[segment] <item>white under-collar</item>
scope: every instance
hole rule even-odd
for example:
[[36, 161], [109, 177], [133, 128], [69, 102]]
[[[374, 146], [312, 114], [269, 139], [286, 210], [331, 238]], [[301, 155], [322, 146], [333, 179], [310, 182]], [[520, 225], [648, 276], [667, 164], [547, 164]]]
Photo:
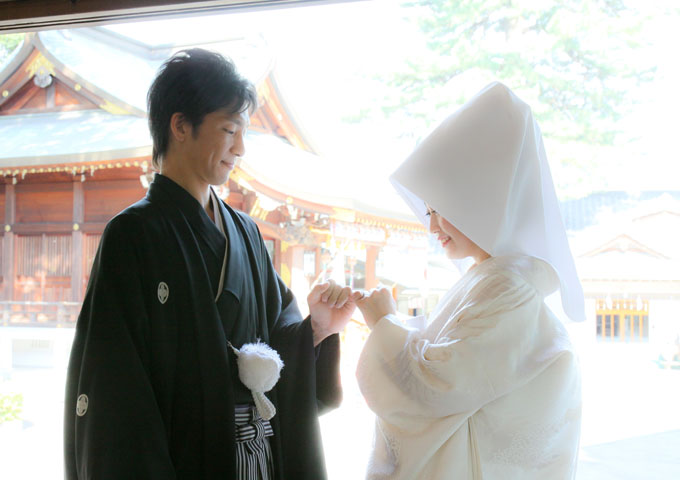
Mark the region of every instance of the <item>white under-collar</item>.
[[223, 262], [221, 270], [217, 294], [216, 295], [215, 302], [217, 302], [223, 290], [226, 273], [229, 239], [226, 234], [224, 221], [221, 213], [221, 209], [219, 203], [220, 201], [212, 188], [210, 188], [210, 194], [211, 202], [215, 224], [219, 230], [225, 237], [225, 248]]

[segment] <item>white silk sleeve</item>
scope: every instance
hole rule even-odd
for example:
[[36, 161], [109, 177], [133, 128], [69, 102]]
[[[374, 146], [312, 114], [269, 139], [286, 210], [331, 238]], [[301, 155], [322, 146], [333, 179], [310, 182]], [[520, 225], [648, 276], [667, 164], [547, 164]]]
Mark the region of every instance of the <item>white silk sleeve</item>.
[[427, 340], [421, 331], [404, 326], [393, 316], [383, 317], [375, 326], [363, 349], [357, 369], [357, 377], [360, 388], [370, 408], [380, 417], [397, 425], [408, 416], [442, 417], [459, 413], [473, 412], [489, 402], [527, 382], [553, 361], [560, 348], [555, 341], [555, 332], [550, 330], [551, 322], [541, 321], [541, 317], [547, 314], [542, 298], [532, 290], [516, 289], [509, 298], [505, 308], [498, 308], [497, 301], [492, 309], [476, 308], [476, 313], [469, 317], [465, 311], [450, 320], [432, 342]]

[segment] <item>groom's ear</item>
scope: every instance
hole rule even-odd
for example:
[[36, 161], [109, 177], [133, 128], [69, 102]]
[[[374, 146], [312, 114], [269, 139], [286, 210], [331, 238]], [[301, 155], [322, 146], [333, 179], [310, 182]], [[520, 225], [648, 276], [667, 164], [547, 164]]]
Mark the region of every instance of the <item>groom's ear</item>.
[[184, 114], [179, 112], [177, 112], [172, 115], [170, 119], [169, 132], [170, 133], [169, 137], [180, 143], [182, 143], [186, 140], [188, 136], [193, 134], [193, 127]]

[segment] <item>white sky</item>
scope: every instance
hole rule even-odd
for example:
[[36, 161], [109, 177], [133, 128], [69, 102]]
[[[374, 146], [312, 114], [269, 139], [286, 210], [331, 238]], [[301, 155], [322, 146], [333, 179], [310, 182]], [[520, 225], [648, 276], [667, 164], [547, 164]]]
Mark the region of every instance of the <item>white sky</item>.
[[[384, 178], [407, 156], [413, 145], [413, 140], [398, 139], [402, 135], [386, 122], [373, 123], [370, 128], [344, 123], [343, 117], [366, 106], [381, 96], [381, 85], [371, 79], [372, 75], [396, 70], [405, 59], [423, 52], [424, 40], [414, 25], [403, 18], [406, 11], [394, 0], [373, 0], [308, 7], [284, 9], [115, 26], [111, 28], [126, 34], [132, 34], [149, 43], [157, 43], [164, 36], [175, 41], [191, 38], [209, 39], [214, 36], [224, 36], [225, 30], [236, 35], [255, 35], [260, 32], [274, 52], [278, 79], [287, 102], [314, 145], [325, 158], [338, 162], [338, 168], [351, 168]], [[641, 103], [634, 113], [619, 123], [626, 132], [617, 146], [605, 149], [574, 149], [545, 140], [556, 182], [564, 190], [571, 190], [570, 178], [583, 174], [561, 166], [561, 159], [570, 156], [579, 158], [604, 179], [603, 189], [680, 189], [680, 156], [675, 145], [677, 114], [680, 110], [680, 69], [676, 49], [680, 42], [679, 17], [659, 15], [659, 1], [652, 5], [638, 0], [634, 4], [653, 17], [640, 36], [640, 40], [651, 45], [637, 57], [631, 56], [629, 62], [652, 58], [657, 66], [656, 80], [629, 93]], [[441, 118], [448, 112], [432, 112]], [[580, 193], [575, 185], [571, 195]]]

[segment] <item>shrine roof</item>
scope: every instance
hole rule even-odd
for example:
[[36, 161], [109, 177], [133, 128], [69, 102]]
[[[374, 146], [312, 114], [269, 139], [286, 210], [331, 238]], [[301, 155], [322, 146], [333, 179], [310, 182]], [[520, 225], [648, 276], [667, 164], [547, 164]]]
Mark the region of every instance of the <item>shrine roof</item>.
[[583, 199], [581, 208], [586, 216], [592, 219], [588, 227], [570, 232], [570, 245], [574, 254], [580, 278], [590, 280], [611, 281], [615, 280], [680, 281], [680, 191], [654, 192], [638, 192], [634, 195], [623, 192], [602, 192]]
[[[602, 215], [614, 215], [623, 214], [638, 208], [642, 204], [659, 199], [665, 202], [673, 199], [676, 203], [680, 202], [680, 191], [644, 191], [633, 193], [625, 191], [606, 191], [594, 192], [584, 197], [576, 199], [571, 199], [560, 202], [560, 207], [565, 227], [569, 231], [578, 231], [600, 223]], [[655, 211], [662, 210], [659, 206]]]
[[[13, 82], [8, 100], [26, 91], [39, 97], [40, 89], [34, 85], [30, 67], [37, 65], [48, 70], [56, 86], [82, 103], [78, 109], [55, 111], [9, 111], [0, 117], [0, 168], [13, 169], [47, 165], [89, 163], [151, 156], [151, 141], [146, 120], [146, 93], [159, 66], [175, 51], [195, 46], [202, 46], [232, 58], [241, 73], [259, 87], [265, 86], [259, 93], [274, 98], [270, 117], [279, 119], [289, 113], [273, 77], [273, 55], [262, 36], [242, 35], [230, 30], [228, 38], [223, 31], [196, 39], [184, 38], [171, 28], [164, 35], [154, 37], [138, 28], [131, 33], [116, 27], [97, 27], [69, 30], [46, 31], [28, 35], [25, 45], [17, 49], [0, 70], [0, 82]], [[390, 185], [384, 172], [352, 171], [341, 163], [311, 153], [283, 138], [286, 133], [266, 134], [253, 130], [248, 134], [247, 153], [240, 168], [282, 198], [292, 197], [314, 204], [350, 210], [374, 216], [416, 223], [415, 217]]]
[[246, 152], [240, 168], [259, 182], [274, 190], [308, 201], [411, 222], [417, 222], [415, 216], [388, 181], [386, 172], [375, 172], [357, 171], [339, 163], [296, 148], [275, 137], [253, 133], [249, 135], [246, 145]]
[[[5, 139], [0, 145], [0, 168], [20, 165], [24, 167], [68, 163], [93, 162], [147, 156], [151, 155], [151, 142], [145, 118], [129, 115], [114, 115], [101, 110], [79, 110], [79, 111], [0, 116], [0, 138]], [[239, 168], [256, 179], [259, 183], [288, 196], [315, 203], [353, 210], [373, 215], [411, 221], [416, 219], [385, 178], [381, 180], [378, 176], [360, 174], [314, 154], [299, 149], [276, 137], [250, 132], [246, 141], [247, 152]]]
[[271, 70], [273, 58], [264, 41], [259, 37], [232, 36], [218, 39], [201, 39], [191, 42], [166, 42], [161, 39], [155, 43], [145, 43], [130, 37], [119, 34], [109, 28], [101, 27], [79, 29], [43, 31], [38, 33], [39, 39], [49, 54], [71, 72], [93, 86], [134, 107], [142, 114], [146, 111], [146, 94], [155, 74], [162, 63], [174, 53], [185, 48], [202, 47], [218, 52], [232, 59], [239, 68], [239, 72], [256, 85], [264, 79]]
[[145, 156], [151, 153], [151, 143], [146, 119], [131, 115], [114, 115], [101, 110], [78, 110], [80, 111], [42, 113], [6, 116], [0, 116], [0, 136], [3, 140], [0, 144], [0, 167], [27, 166], [53, 164], [62, 162], [75, 163], [82, 161], [88, 162]]
[[588, 258], [580, 257], [576, 259], [577, 269], [582, 280], [601, 280], [612, 281], [618, 279], [656, 281], [680, 281], [680, 260], [674, 259], [658, 258], [642, 252], [632, 252], [610, 251]]

